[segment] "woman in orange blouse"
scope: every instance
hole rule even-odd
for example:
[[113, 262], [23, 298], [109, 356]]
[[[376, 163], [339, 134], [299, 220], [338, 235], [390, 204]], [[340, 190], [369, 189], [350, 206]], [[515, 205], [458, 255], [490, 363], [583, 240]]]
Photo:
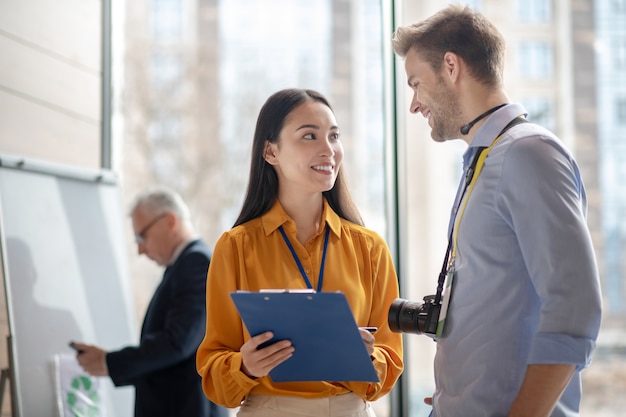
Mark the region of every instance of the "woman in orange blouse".
[[[227, 407], [240, 407], [238, 416], [274, 417], [303, 416], [374, 416], [370, 401], [378, 399], [390, 391], [403, 370], [401, 335], [390, 331], [387, 322], [388, 307], [398, 295], [397, 279], [392, 259], [385, 242], [378, 234], [364, 227], [360, 215], [349, 194], [342, 169], [343, 149], [335, 116], [327, 100], [320, 94], [312, 90], [287, 89], [275, 93], [266, 101], [259, 114], [254, 137], [250, 175], [245, 201], [234, 227], [222, 235], [215, 246], [208, 273], [206, 301], [207, 312], [206, 335], [197, 352], [197, 365], [206, 395], [213, 401]], [[358, 326], [376, 326], [379, 330], [373, 335], [363, 329], [359, 331], [380, 380], [376, 383], [347, 381], [343, 382], [273, 382], [268, 374], [275, 367], [291, 357], [295, 347], [286, 339], [260, 349], [256, 348], [273, 337], [271, 331], [250, 337], [229, 295], [237, 290], [256, 291], [269, 288], [303, 289], [308, 287], [317, 291], [345, 293]]]

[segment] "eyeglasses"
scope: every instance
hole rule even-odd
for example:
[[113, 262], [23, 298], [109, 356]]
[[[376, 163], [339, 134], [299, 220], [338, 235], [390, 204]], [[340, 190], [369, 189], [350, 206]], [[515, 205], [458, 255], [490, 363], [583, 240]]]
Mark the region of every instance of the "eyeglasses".
[[167, 213], [163, 213], [161, 214], [156, 217], [150, 222], [140, 231], [135, 235], [135, 240], [137, 244], [141, 244], [145, 243], [145, 236], [149, 229], [157, 223], [160, 219], [164, 217]]

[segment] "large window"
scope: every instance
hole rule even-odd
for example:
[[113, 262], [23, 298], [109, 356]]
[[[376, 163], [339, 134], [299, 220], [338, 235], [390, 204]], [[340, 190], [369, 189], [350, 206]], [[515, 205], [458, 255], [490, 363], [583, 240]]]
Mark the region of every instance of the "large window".
[[[211, 244], [235, 222], [246, 190], [251, 147], [257, 115], [262, 105], [271, 94], [281, 89], [293, 87], [314, 89], [326, 95], [334, 108], [345, 152], [344, 163], [351, 191], [366, 224], [384, 236], [388, 236], [386, 216], [385, 132], [383, 82], [383, 52], [382, 7], [381, 0], [294, 0], [286, 1], [248, 0], [145, 0], [152, 20], [143, 34], [137, 24], [127, 30], [128, 53], [127, 69], [125, 162], [125, 195], [132, 196], [153, 182], [175, 187], [190, 204], [202, 236]], [[376, 403], [378, 417], [389, 415], [389, 398]], [[142, 9], [135, 1], [127, 13]], [[142, 15], [131, 15], [128, 20], [142, 19]], [[131, 261], [139, 265], [141, 260], [132, 255]], [[139, 287], [137, 293], [150, 292]]]
[[[626, 381], [626, 258], [626, 155], [623, 99], [626, 95], [626, 73], [623, 69], [624, 1], [606, 0], [587, 0], [573, 4], [569, 2], [484, 0], [480, 9], [503, 33], [508, 49], [505, 65], [506, 89], [512, 101], [522, 103], [528, 110], [530, 119], [553, 131], [567, 143], [581, 169], [589, 203], [588, 222], [596, 251], [604, 300], [604, 314], [593, 362], [582, 374], [583, 392], [581, 415], [615, 417], [623, 415], [626, 399], [620, 394], [626, 387], [621, 381]], [[398, 123], [398, 146], [400, 221], [400, 262], [402, 296], [419, 302], [426, 294], [433, 294], [446, 247], [448, 222], [455, 192], [461, 177], [461, 155], [467, 147], [463, 142], [434, 143], [430, 137], [430, 128], [421, 116], [409, 114], [410, 92], [406, 84], [403, 63], [400, 59], [397, 63]], [[405, 347], [406, 370], [404, 376], [408, 416], [426, 417], [431, 409], [423, 403], [423, 398], [432, 394], [434, 388], [433, 373], [434, 342], [423, 335], [407, 335]], [[446, 5], [434, 0], [401, 2], [402, 9], [396, 11], [397, 24], [409, 24], [425, 18]]]
[[346, 164], [353, 192], [367, 224], [376, 227], [384, 234], [384, 190], [382, 98], [381, 6], [378, 0], [355, 2], [342, 0], [313, 2], [306, 0], [270, 3], [262, 0], [226, 0], [218, 3], [220, 59], [217, 69], [220, 79], [219, 87], [221, 128], [218, 136], [228, 160], [233, 162], [223, 167], [232, 182], [224, 190], [234, 194], [231, 207], [226, 208], [230, 214], [239, 208], [239, 199], [247, 181], [248, 156], [256, 115], [264, 100], [278, 89], [295, 86], [315, 89], [329, 96], [336, 113], [346, 154]]

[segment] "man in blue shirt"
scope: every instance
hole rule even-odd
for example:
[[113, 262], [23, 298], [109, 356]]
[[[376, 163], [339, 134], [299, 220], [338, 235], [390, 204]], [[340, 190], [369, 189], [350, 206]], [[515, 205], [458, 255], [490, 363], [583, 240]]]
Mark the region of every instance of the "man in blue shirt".
[[[452, 245], [449, 267], [454, 283], [446, 296], [449, 302], [443, 334], [438, 338], [435, 360], [435, 393], [427, 402], [433, 405], [432, 416], [456, 417], [501, 416], [578, 416], [581, 396], [580, 371], [589, 364], [599, 330], [601, 315], [601, 299], [596, 261], [586, 221], [586, 195], [577, 165], [570, 153], [554, 134], [533, 123], [517, 123], [525, 117], [524, 107], [510, 103], [503, 87], [504, 40], [499, 32], [485, 17], [469, 8], [454, 5], [444, 9], [422, 22], [399, 28], [394, 35], [393, 44], [396, 54], [404, 58], [409, 87], [413, 90], [410, 113], [420, 113], [428, 120], [433, 140], [440, 142], [461, 138], [469, 145], [464, 157], [465, 173], [452, 211], [449, 229]], [[483, 161], [476, 159], [482, 150]]]

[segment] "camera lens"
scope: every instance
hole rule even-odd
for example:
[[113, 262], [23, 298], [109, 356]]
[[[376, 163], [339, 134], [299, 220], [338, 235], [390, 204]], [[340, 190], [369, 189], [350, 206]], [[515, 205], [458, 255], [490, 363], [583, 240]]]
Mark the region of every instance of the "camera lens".
[[423, 304], [418, 302], [397, 298], [391, 303], [388, 314], [388, 323], [392, 331], [398, 333], [402, 332], [407, 333], [422, 334], [424, 330], [424, 325], [425, 317], [423, 313]]

